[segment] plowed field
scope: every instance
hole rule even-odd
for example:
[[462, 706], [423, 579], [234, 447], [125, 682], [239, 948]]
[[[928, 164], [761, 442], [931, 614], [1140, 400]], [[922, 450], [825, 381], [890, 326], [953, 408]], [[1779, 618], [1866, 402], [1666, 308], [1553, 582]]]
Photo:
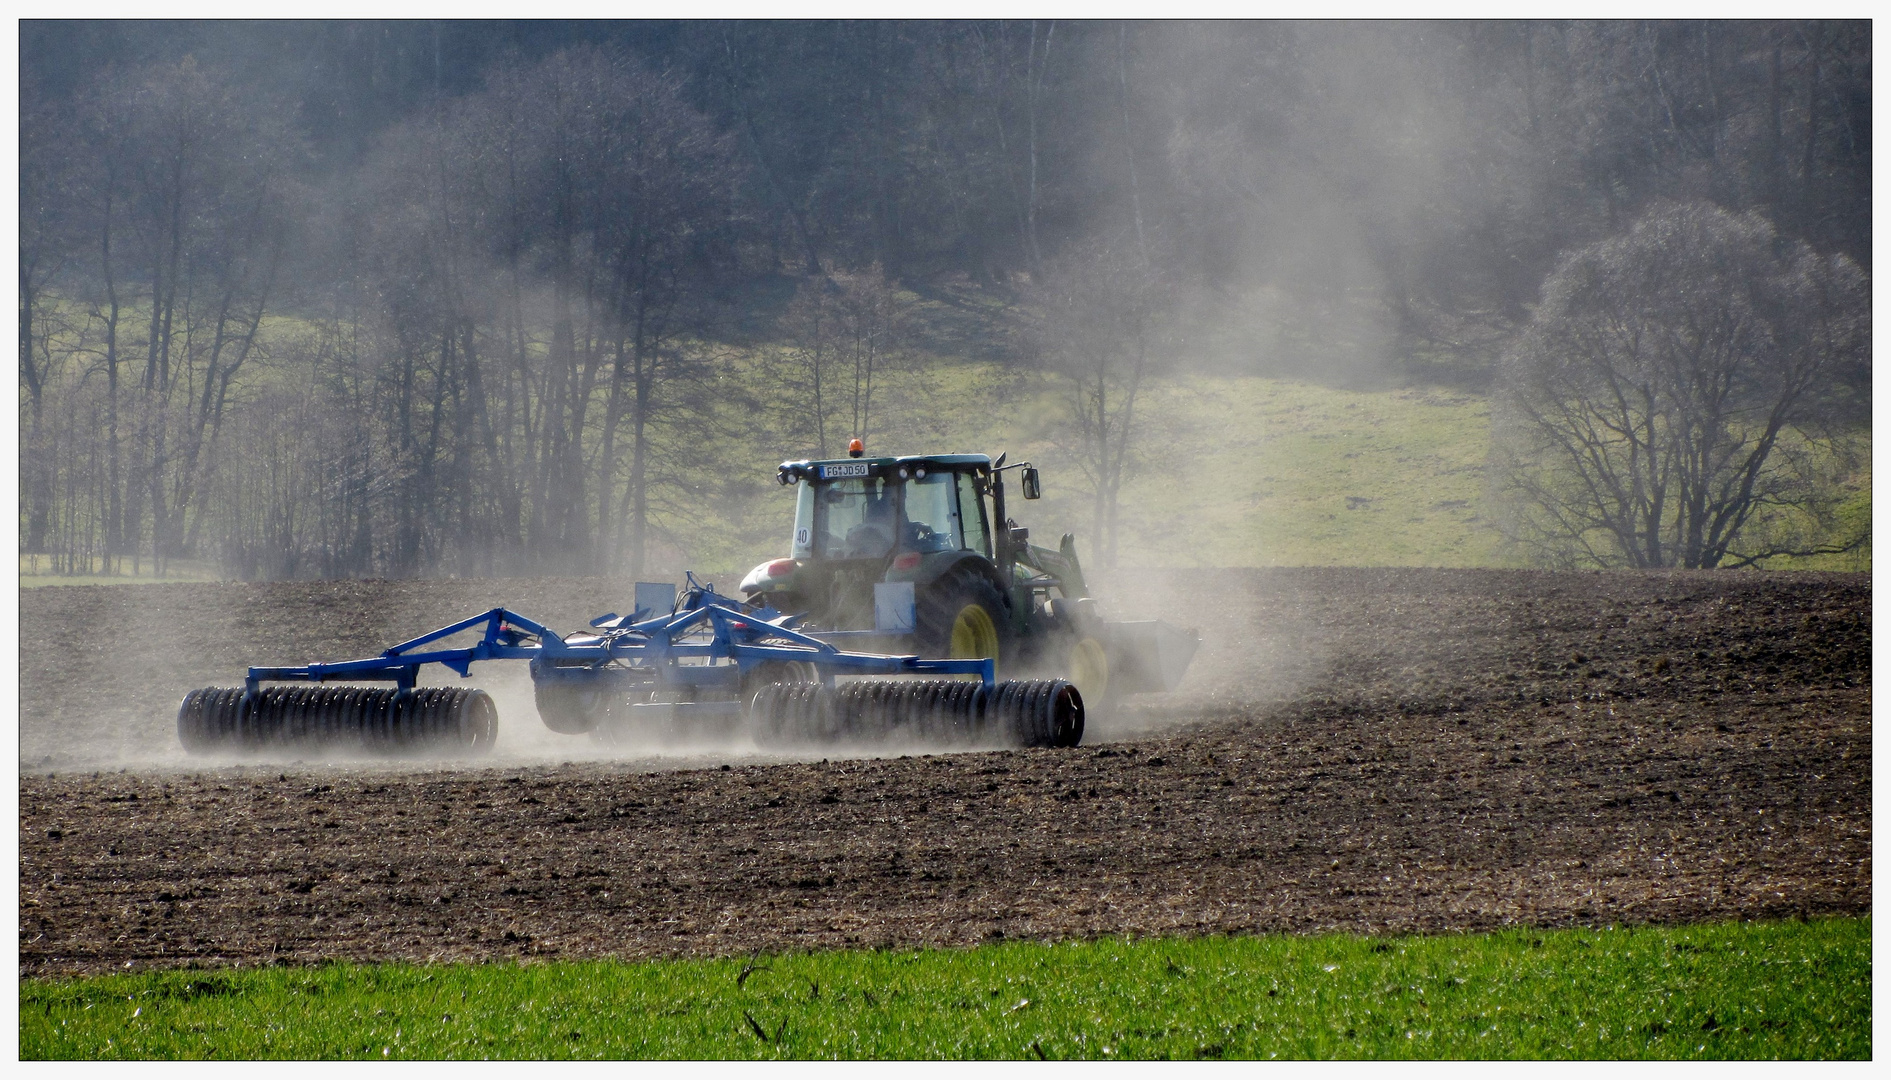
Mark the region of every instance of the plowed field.
[[1304, 930], [1418, 931], [1869, 912], [1871, 795], [1869, 578], [1861, 575], [1625, 574], [1395, 570], [1157, 572], [1115, 582], [1105, 607], [1199, 626], [1206, 642], [1179, 692], [1144, 699], [1093, 729], [1080, 749], [786, 761], [738, 745], [612, 750], [538, 730], [520, 672], [491, 679], [503, 713], [499, 752], [485, 763], [193, 762], [174, 747], [173, 712], [185, 690], [239, 678], [244, 664], [353, 657], [498, 603], [570, 628], [618, 603], [626, 583], [578, 580], [44, 588], [22, 592], [21, 974], [328, 960], [679, 955], [836, 946], [970, 943], [1002, 937]]

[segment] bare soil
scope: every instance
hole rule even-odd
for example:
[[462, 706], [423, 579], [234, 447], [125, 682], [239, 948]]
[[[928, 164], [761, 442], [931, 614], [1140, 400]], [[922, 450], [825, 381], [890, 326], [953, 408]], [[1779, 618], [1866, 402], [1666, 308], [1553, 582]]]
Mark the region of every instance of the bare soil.
[[20, 943], [22, 975], [278, 962], [695, 955], [822, 947], [968, 944], [995, 938], [1260, 931], [1429, 931], [1868, 913], [1871, 892], [1870, 593], [1867, 575], [1369, 570], [1149, 572], [1110, 583], [1106, 607], [1200, 626], [1206, 643], [1181, 690], [1140, 700], [1092, 729], [1082, 748], [782, 762], [738, 746], [621, 752], [551, 735], [503, 694], [500, 755], [487, 763], [193, 762], [174, 747], [173, 710], [186, 689], [239, 678], [244, 664], [370, 655], [398, 639], [499, 603], [571, 628], [606, 609], [625, 583], [577, 580], [47, 588], [22, 591]]

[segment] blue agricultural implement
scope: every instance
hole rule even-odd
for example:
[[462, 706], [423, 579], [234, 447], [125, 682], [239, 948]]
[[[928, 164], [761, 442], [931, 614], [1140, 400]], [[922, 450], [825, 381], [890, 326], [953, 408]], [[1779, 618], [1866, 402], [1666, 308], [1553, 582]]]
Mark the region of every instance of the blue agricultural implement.
[[[436, 664], [466, 678], [475, 662], [528, 660], [541, 719], [556, 732], [620, 730], [640, 713], [672, 725], [745, 726], [758, 744], [863, 743], [905, 738], [930, 744], [1075, 746], [1084, 734], [1084, 699], [1070, 682], [1059, 679], [997, 681], [993, 657], [951, 659], [852, 651], [840, 646], [851, 632], [802, 629], [800, 616], [723, 596], [692, 578], [682, 597], [666, 605], [645, 598], [675, 596], [671, 586], [639, 585], [639, 606], [629, 617], [609, 614], [592, 621], [590, 631], [565, 636], [522, 614], [498, 607], [396, 645], [375, 658], [287, 667], [251, 666], [241, 688], [207, 688], [187, 694], [178, 713], [179, 740], [192, 753], [262, 753], [293, 748], [395, 754], [484, 754], [497, 736], [497, 709], [484, 689], [418, 686], [422, 668]], [[384, 683], [392, 687], [325, 685], [333, 681]], [[475, 632], [479, 638], [469, 645], [448, 642]]]
[[[1004, 473], [1019, 469], [1019, 495], [1040, 498], [1040, 476], [1032, 465], [973, 453], [868, 458], [856, 438], [846, 458], [783, 462], [776, 475], [797, 493], [790, 555], [758, 565], [740, 585], [740, 601], [690, 578], [680, 602], [673, 586], [639, 583], [632, 616], [602, 615], [584, 632], [562, 636], [537, 621], [499, 607], [397, 645], [378, 657], [337, 663], [250, 668], [243, 687], [194, 690], [179, 707], [179, 738], [191, 751], [254, 751], [287, 746], [343, 746], [384, 753], [483, 753], [496, 737], [497, 711], [485, 691], [418, 686], [421, 668], [437, 663], [465, 678], [476, 661], [528, 660], [539, 717], [552, 731], [610, 741], [746, 732], [761, 746], [906, 740], [928, 744], [1077, 746], [1087, 710], [1100, 713], [1127, 694], [1175, 690], [1200, 642], [1199, 635], [1158, 621], [1108, 622], [1095, 609], [1069, 534], [1053, 549], [1029, 544], [1030, 531], [1008, 517]], [[392, 683], [392, 688], [322, 685], [334, 679]], [[447, 639], [476, 632], [477, 643], [449, 647]], [[998, 670], [1041, 677], [998, 681]]]

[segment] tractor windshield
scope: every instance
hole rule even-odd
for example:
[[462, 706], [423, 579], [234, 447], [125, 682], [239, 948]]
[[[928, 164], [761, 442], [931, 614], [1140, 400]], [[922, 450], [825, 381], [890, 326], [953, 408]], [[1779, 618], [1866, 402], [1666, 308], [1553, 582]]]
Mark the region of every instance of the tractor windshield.
[[881, 476], [830, 481], [816, 488], [813, 503], [812, 537], [815, 557], [831, 559], [882, 558], [892, 551], [897, 533], [898, 516], [894, 486]]
[[791, 555], [797, 559], [860, 559], [885, 557], [896, 551], [926, 553], [968, 549], [990, 555], [989, 537], [974, 479], [969, 473], [938, 471], [903, 482], [885, 476], [799, 482]]

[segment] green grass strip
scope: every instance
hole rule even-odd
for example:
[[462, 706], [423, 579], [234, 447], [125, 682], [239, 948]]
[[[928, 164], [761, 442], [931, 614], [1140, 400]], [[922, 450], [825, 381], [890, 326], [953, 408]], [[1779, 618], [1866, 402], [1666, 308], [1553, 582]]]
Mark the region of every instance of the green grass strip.
[[1872, 1055], [1869, 917], [1780, 923], [1385, 938], [1346, 935], [1189, 938], [998, 944], [963, 950], [854, 951], [701, 961], [449, 965], [354, 965], [140, 974], [21, 982], [20, 1031], [22, 1058], [1037, 1058], [1780, 1058], [1863, 1059]]

